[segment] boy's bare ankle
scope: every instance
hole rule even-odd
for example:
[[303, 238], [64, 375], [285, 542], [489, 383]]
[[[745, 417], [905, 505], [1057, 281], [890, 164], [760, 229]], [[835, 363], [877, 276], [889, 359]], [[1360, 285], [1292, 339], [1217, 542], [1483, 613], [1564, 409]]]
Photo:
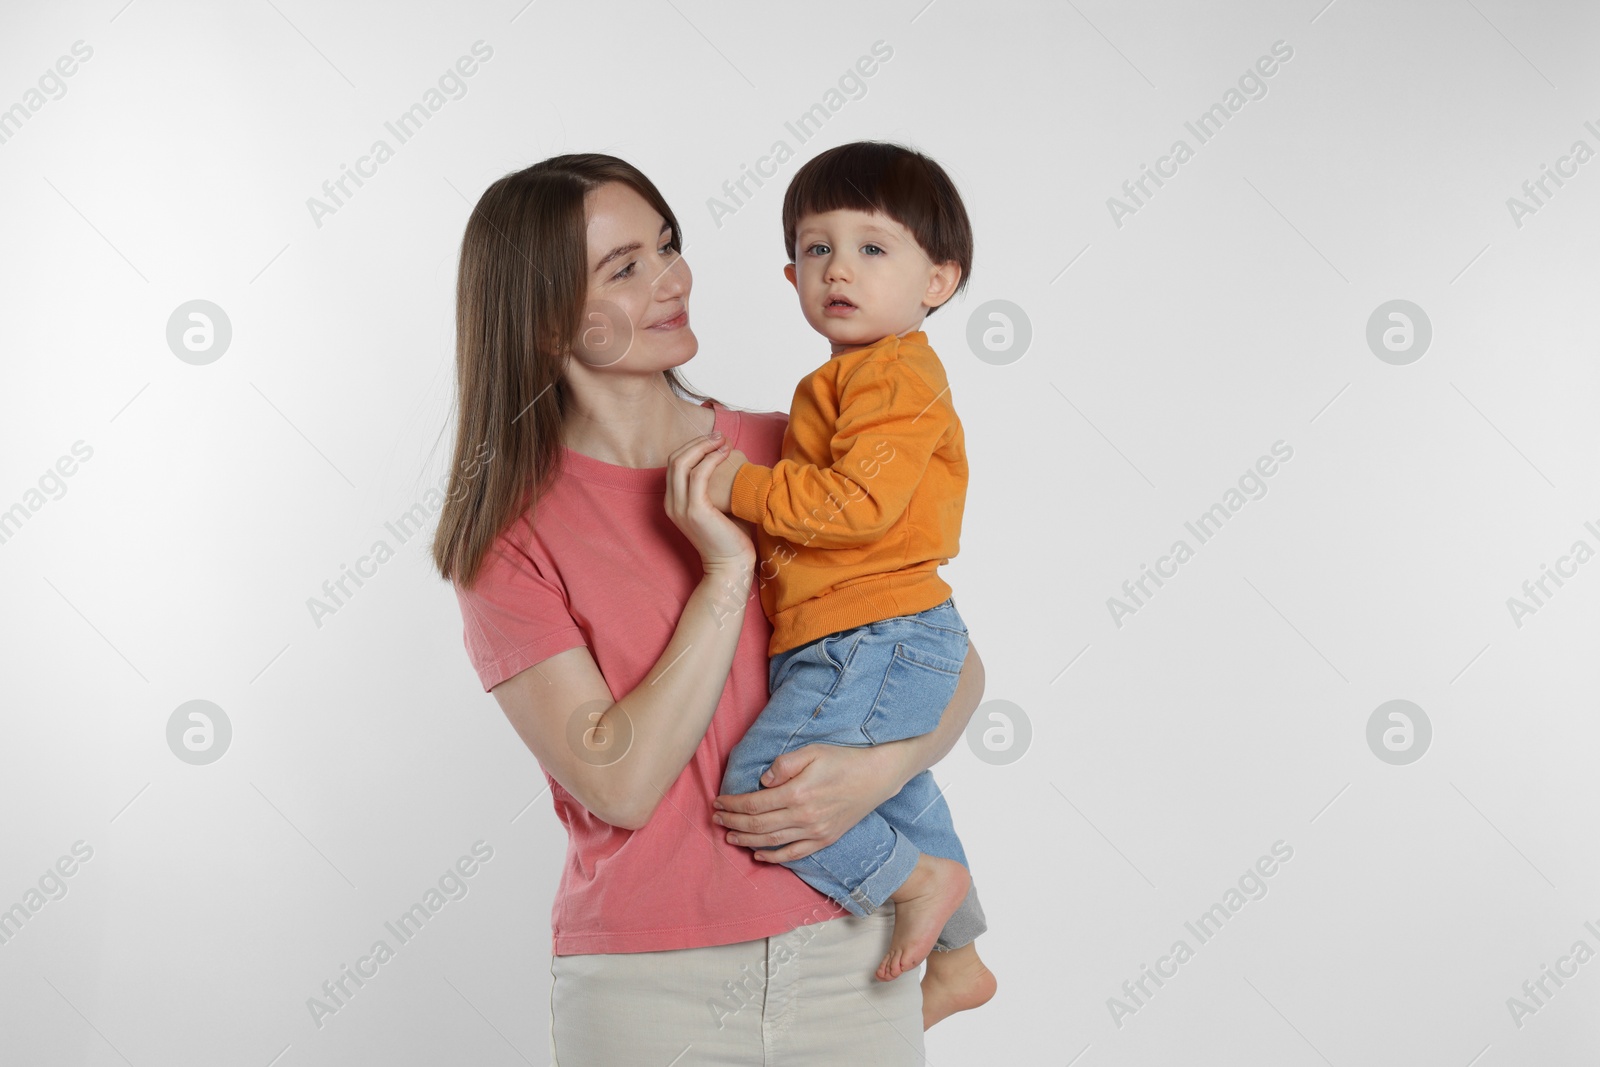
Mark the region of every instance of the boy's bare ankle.
[[995, 996], [998, 986], [995, 976], [978, 957], [974, 942], [956, 949], [930, 953], [922, 982], [924, 1030], [953, 1014], [981, 1007]]
[[955, 861], [925, 854], [920, 854], [916, 865], [904, 883], [891, 894], [889, 898], [899, 904], [911, 902], [923, 897], [932, 889], [955, 880], [970, 877], [964, 867]]
[[968, 968], [974, 964], [982, 964], [977, 954], [975, 942], [969, 942], [965, 945], [949, 950], [936, 950], [930, 953], [926, 962], [929, 972], [938, 972], [951, 973]]

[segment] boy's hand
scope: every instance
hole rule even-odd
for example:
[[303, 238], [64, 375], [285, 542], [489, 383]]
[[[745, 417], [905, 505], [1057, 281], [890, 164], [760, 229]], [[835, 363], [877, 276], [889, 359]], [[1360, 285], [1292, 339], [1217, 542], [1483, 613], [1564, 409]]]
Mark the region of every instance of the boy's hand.
[[749, 461], [741, 450], [734, 447], [712, 473], [708, 488], [708, 494], [711, 504], [723, 513], [731, 513], [731, 490], [734, 479], [740, 467]]

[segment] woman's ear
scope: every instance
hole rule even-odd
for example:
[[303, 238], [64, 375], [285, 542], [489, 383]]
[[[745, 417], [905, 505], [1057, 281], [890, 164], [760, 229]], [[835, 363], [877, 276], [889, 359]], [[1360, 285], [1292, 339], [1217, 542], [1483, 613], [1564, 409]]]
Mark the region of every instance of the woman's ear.
[[796, 268], [794, 263], [789, 263], [783, 269], [784, 276], [789, 282], [798, 291]]
[[931, 309], [941, 306], [954, 294], [961, 278], [961, 267], [953, 260], [935, 265], [932, 269], [922, 305]]

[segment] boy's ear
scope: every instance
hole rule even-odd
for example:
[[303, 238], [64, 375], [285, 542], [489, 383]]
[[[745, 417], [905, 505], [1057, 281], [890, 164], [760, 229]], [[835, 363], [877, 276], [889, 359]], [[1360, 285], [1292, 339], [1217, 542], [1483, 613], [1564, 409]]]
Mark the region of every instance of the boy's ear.
[[956, 290], [961, 278], [961, 268], [954, 260], [934, 265], [922, 304], [930, 309], [938, 307], [950, 299]]
[[798, 290], [796, 267], [794, 263], [789, 263], [783, 269], [784, 275], [789, 282], [793, 286]]

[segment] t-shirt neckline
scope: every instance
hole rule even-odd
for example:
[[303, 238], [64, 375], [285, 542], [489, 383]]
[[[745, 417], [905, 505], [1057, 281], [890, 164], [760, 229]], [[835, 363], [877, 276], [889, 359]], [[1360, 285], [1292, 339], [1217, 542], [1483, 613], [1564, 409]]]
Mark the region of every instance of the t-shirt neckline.
[[[584, 480], [631, 492], [664, 494], [666, 485], [666, 467], [648, 468], [633, 468], [605, 462], [563, 446], [561, 476], [570, 475]], [[706, 400], [698, 406], [712, 408], [714, 415], [713, 430], [720, 430], [728, 441], [736, 447], [739, 428], [739, 414], [712, 400]]]

